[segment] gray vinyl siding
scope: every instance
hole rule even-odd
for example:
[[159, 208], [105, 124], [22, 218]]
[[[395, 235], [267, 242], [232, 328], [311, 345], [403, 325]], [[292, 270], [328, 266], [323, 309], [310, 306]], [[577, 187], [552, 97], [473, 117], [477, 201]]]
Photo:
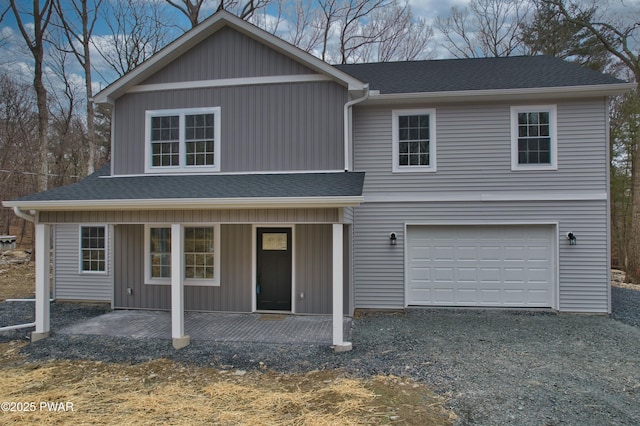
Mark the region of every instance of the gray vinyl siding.
[[117, 223], [121, 224], [168, 223], [196, 223], [200, 222], [219, 223], [335, 223], [341, 222], [342, 216], [339, 208], [300, 208], [298, 209], [234, 209], [212, 210], [160, 210], [118, 211], [43, 211], [39, 213], [39, 222], [44, 223]]
[[[221, 275], [220, 286], [193, 286], [185, 285], [185, 310], [213, 311], [250, 312], [252, 297], [251, 291], [252, 227], [248, 225], [222, 225], [221, 230]], [[115, 233], [115, 308], [164, 309], [171, 309], [170, 285], [152, 285], [144, 284], [144, 225], [117, 225]], [[127, 295], [127, 288], [132, 288], [133, 294]]]
[[80, 228], [79, 224], [67, 224], [65, 225], [55, 225], [54, 230], [54, 237], [53, 242], [55, 265], [53, 273], [55, 298], [63, 300], [104, 301], [111, 301], [113, 292], [112, 281], [112, 261], [110, 257], [112, 236], [108, 230], [106, 274], [90, 273], [80, 273], [80, 240], [79, 236]]
[[292, 59], [281, 54], [253, 39], [227, 27], [218, 31], [182, 55], [179, 59], [174, 61], [146, 80], [141, 84], [152, 84], [173, 82], [266, 76], [304, 74], [313, 73], [313, 71]]
[[[296, 225], [295, 230], [295, 259], [296, 313], [330, 314], [332, 309], [332, 225]], [[304, 293], [304, 299], [301, 298], [301, 293]]]
[[[504, 102], [404, 105], [392, 107], [354, 107], [354, 169], [366, 172], [364, 191], [365, 203], [355, 210], [354, 229], [354, 280], [356, 308], [403, 308], [405, 304], [405, 266], [404, 232], [406, 224], [415, 224], [548, 223], [558, 223], [558, 310], [570, 312], [605, 312], [609, 311], [607, 201], [597, 199], [608, 191], [607, 108], [604, 98], [567, 101]], [[528, 104], [537, 105], [557, 104], [558, 169], [554, 171], [511, 171], [510, 106]], [[392, 173], [392, 109], [436, 108], [436, 143], [437, 171], [430, 173]], [[582, 192], [594, 201], [463, 201], [484, 193], [498, 193], [526, 199], [530, 192], [574, 195]], [[577, 235], [577, 246], [569, 246], [565, 236], [570, 231]], [[394, 231], [398, 238], [397, 246], [390, 246], [388, 237]], [[376, 196], [396, 198], [397, 202], [377, 202]]]
[[607, 188], [606, 102], [603, 98], [559, 102], [539, 100], [532, 103], [536, 105], [557, 104], [558, 171], [511, 171], [510, 106], [528, 104], [533, 102], [463, 104], [444, 104], [398, 105], [395, 109], [426, 108], [436, 108], [436, 155], [437, 173], [392, 173], [392, 107], [354, 107], [354, 118], [355, 170], [366, 171], [365, 195], [393, 192], [452, 195], [457, 192], [500, 191], [521, 192], [525, 190], [540, 191], [596, 191], [605, 192]]
[[220, 172], [342, 170], [344, 166], [343, 125], [343, 107], [348, 98], [346, 89], [334, 82], [299, 83], [177, 90], [128, 94], [117, 100], [114, 113], [116, 122], [112, 155], [114, 174], [143, 174], [145, 169], [145, 111], [178, 108], [221, 107], [221, 145]]
[[[406, 224], [421, 224], [430, 225], [443, 224], [558, 223], [559, 273], [559, 310], [569, 312], [607, 312], [609, 308], [607, 209], [607, 201], [575, 201], [515, 202], [485, 202], [479, 203], [463, 202], [367, 203], [356, 209], [354, 245], [355, 303], [356, 308], [384, 308], [399, 309], [405, 307], [405, 237], [404, 232]], [[570, 246], [565, 236], [567, 232], [573, 232], [577, 237], [577, 245]], [[389, 232], [396, 232], [398, 240], [396, 246], [390, 246], [388, 236]]]

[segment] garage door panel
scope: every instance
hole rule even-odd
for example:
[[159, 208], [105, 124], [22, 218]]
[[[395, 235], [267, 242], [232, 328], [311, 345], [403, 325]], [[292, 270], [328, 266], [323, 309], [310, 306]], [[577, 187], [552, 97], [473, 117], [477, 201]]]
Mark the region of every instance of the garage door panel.
[[454, 281], [453, 273], [454, 271], [452, 267], [437, 267], [433, 269], [433, 282], [438, 283], [453, 283]]
[[471, 246], [459, 246], [457, 249], [457, 260], [462, 262], [467, 261], [476, 261], [477, 257], [477, 247]]
[[514, 267], [506, 267], [503, 269], [503, 273], [502, 277], [504, 282], [509, 283], [513, 283], [515, 282], [520, 283], [524, 283], [526, 278], [525, 267], [512, 268]]
[[495, 268], [483, 267], [481, 265], [480, 270], [479, 282], [485, 284], [491, 284], [498, 283], [502, 281], [501, 271], [499, 268]]
[[408, 304], [419, 305], [543, 307], [551, 307], [554, 284], [553, 261], [553, 226], [533, 225], [527, 226], [515, 225], [493, 226], [409, 226], [407, 230], [408, 256]]
[[454, 253], [455, 251], [453, 247], [449, 246], [437, 246], [433, 248], [432, 254], [432, 259], [436, 261], [453, 261], [455, 258]]
[[493, 289], [480, 289], [479, 294], [480, 297], [479, 304], [486, 305], [496, 306], [501, 304], [501, 295], [499, 290]]
[[453, 303], [454, 299], [454, 290], [450, 288], [435, 288], [432, 293], [433, 294], [434, 302], [440, 304], [448, 304]]
[[465, 303], [471, 304], [476, 303], [478, 297], [477, 293], [479, 292], [475, 289], [458, 289], [457, 294], [458, 298], [457, 296], [458, 301]]
[[476, 283], [478, 280], [478, 268], [474, 267], [459, 267], [457, 270], [458, 273], [457, 278], [457, 283], [463, 283], [467, 282], [472, 283]]

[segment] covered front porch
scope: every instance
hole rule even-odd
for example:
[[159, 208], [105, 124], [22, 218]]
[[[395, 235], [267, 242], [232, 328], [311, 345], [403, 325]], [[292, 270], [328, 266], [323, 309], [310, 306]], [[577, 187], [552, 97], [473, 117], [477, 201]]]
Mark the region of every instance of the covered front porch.
[[[32, 341], [47, 337], [50, 330], [49, 308], [50, 288], [51, 236], [54, 229], [54, 262], [56, 299], [65, 285], [64, 299], [110, 301], [114, 309], [169, 310], [171, 317], [171, 335], [175, 349], [187, 346], [191, 338], [185, 328], [185, 311], [259, 312], [272, 311], [290, 314], [330, 314], [332, 319], [331, 343], [338, 350], [350, 350], [351, 344], [344, 339], [343, 316], [351, 312], [349, 290], [352, 273], [351, 256], [354, 209], [363, 202], [364, 173], [355, 172], [179, 175], [112, 177], [107, 166], [79, 183], [24, 197], [4, 204], [26, 219], [34, 221], [36, 230], [36, 327]], [[284, 282], [275, 293], [271, 282]]]
[[[180, 349], [190, 344], [193, 331], [199, 340], [241, 340], [244, 332], [248, 341], [255, 341], [261, 335], [267, 340], [332, 344], [336, 351], [351, 350], [351, 343], [345, 340], [345, 314], [348, 310], [348, 287], [344, 286], [349, 279], [350, 226], [340, 223], [278, 225], [223, 223], [215, 228], [215, 239], [221, 240], [215, 251], [216, 258], [221, 258], [214, 268], [223, 270], [216, 285], [192, 285], [186, 273], [185, 230], [190, 229], [191, 224], [175, 223], [161, 225], [170, 231], [166, 268], [161, 268], [166, 274], [163, 283], [147, 282], [143, 258], [150, 254], [142, 248], [141, 229], [150, 230], [150, 225], [112, 224], [108, 219], [105, 234], [112, 234], [114, 242], [109, 243], [114, 255], [107, 255], [107, 263], [112, 262], [114, 298], [111, 305], [117, 309], [139, 309], [139, 311], [116, 311], [111, 315], [94, 320], [105, 323], [88, 328], [96, 334], [157, 337], [166, 334], [172, 338], [174, 348]], [[289, 305], [283, 308], [261, 307], [258, 301], [266, 286], [266, 280], [261, 277], [258, 260], [264, 247], [256, 237], [273, 229], [277, 232], [290, 229], [292, 236], [285, 245], [294, 261], [286, 264], [289, 269]], [[36, 223], [36, 329], [32, 336], [32, 342], [49, 336], [50, 329], [49, 285], [50, 243], [51, 223]], [[318, 296], [324, 300], [320, 306], [325, 315], [295, 315], [317, 305], [307, 303]], [[123, 312], [133, 312], [132, 331], [125, 323], [110, 324], [110, 318], [127, 318]], [[225, 323], [235, 331], [231, 338], [227, 334], [217, 335], [211, 330], [225, 330]], [[226, 322], [239, 312], [249, 316], [235, 318], [231, 323]], [[217, 314], [210, 312], [184, 312], [189, 310], [224, 311]], [[245, 235], [245, 243], [236, 237], [239, 233]], [[274, 260], [270, 260], [263, 271], [271, 268]], [[315, 336], [309, 341], [305, 341], [305, 335]], [[247, 248], [237, 250], [239, 244]], [[144, 321], [153, 317], [158, 321]], [[319, 234], [321, 239], [308, 234]], [[270, 319], [277, 319], [269, 326]]]

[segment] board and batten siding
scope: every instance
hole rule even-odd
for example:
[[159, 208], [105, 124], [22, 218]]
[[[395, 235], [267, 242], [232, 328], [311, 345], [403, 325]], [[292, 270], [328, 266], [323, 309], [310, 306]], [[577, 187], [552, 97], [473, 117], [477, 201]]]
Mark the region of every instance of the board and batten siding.
[[214, 88], [189, 89], [127, 94], [116, 101], [114, 139], [112, 155], [115, 174], [143, 174], [145, 170], [145, 111], [150, 110], [208, 107], [220, 107], [221, 125], [220, 172], [227, 172], [327, 170], [342, 170], [344, 166], [343, 121], [343, 107], [347, 99], [347, 89], [333, 82], [307, 82]]
[[113, 293], [113, 260], [111, 254], [113, 237], [107, 225], [107, 252], [106, 273], [80, 273], [80, 224], [62, 224], [54, 226], [54, 235], [53, 242], [55, 268], [53, 272], [54, 286], [54, 298], [63, 300], [100, 301], [111, 302]]
[[[210, 311], [251, 312], [251, 291], [252, 281], [250, 264], [251, 260], [252, 230], [251, 225], [222, 225], [221, 230], [221, 279], [220, 286], [195, 286], [185, 285], [185, 310]], [[144, 284], [144, 225], [116, 225], [114, 242], [115, 272], [115, 308], [171, 309], [170, 285], [154, 285]], [[127, 288], [132, 288], [132, 294], [128, 295]]]
[[39, 222], [44, 223], [99, 223], [132, 224], [159, 223], [243, 223], [247, 224], [260, 223], [340, 223], [343, 215], [339, 208], [298, 208], [296, 209], [232, 209], [210, 210], [142, 210], [128, 211], [124, 210], [116, 211], [45, 211], [39, 212]]
[[[392, 173], [392, 107], [354, 107], [354, 170], [367, 171], [364, 187], [365, 196], [380, 193], [396, 193], [445, 194], [454, 196], [459, 193], [546, 191], [583, 191], [603, 193], [607, 191], [607, 105], [603, 98], [560, 102], [547, 101], [503, 103], [399, 105], [395, 109], [436, 108], [436, 155], [437, 173]], [[557, 171], [511, 171], [510, 106], [526, 104], [543, 105], [557, 105], [558, 166]]]
[[[547, 223], [558, 223], [559, 273], [559, 310], [569, 312], [607, 312], [609, 308], [609, 272], [607, 224], [607, 201], [573, 201], [450, 202], [372, 203], [365, 203], [356, 210], [354, 245], [355, 308], [400, 309], [405, 307], [405, 225], [428, 225], [459, 225]], [[577, 245], [570, 246], [566, 236], [566, 232], [573, 232], [577, 237]], [[397, 246], [389, 245], [389, 231], [397, 234]]]
[[[251, 224], [225, 224], [220, 227], [221, 231], [221, 272], [220, 286], [191, 286], [185, 283], [185, 309], [199, 311], [251, 312], [253, 296], [253, 233], [255, 229]], [[296, 313], [313, 314], [331, 314], [332, 302], [331, 294], [332, 286], [332, 226], [327, 224], [313, 225], [295, 226], [295, 257]], [[170, 309], [170, 285], [144, 285], [144, 225], [116, 225], [114, 234], [115, 280], [115, 307], [135, 309]], [[132, 294], [128, 294], [127, 288], [132, 288]]]
[[315, 72], [302, 64], [235, 30], [227, 27], [221, 29], [184, 53], [177, 59], [144, 81], [142, 84], [153, 84], [189, 81], [285, 75], [308, 74]]
[[296, 313], [319, 314], [330, 314], [332, 309], [332, 225], [296, 225], [295, 230], [295, 294], [296, 298], [295, 305]]

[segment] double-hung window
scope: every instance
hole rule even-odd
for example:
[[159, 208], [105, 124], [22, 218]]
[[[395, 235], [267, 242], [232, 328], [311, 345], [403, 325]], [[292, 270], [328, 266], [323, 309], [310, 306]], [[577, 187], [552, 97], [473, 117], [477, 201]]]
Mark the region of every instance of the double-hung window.
[[418, 110], [393, 110], [392, 115], [393, 161], [393, 172], [429, 172], [436, 171], [436, 114], [435, 109], [422, 109]]
[[158, 110], [146, 112], [146, 173], [165, 172], [220, 171], [220, 107], [210, 108], [183, 109], [177, 110]]
[[105, 226], [80, 226], [80, 273], [106, 273], [106, 240], [107, 238]]
[[511, 107], [511, 154], [512, 170], [557, 170], [557, 133], [556, 129], [557, 115], [555, 105], [533, 105], [531, 106], [517, 106]]
[[[182, 254], [183, 258], [183, 277], [185, 285], [219, 285], [220, 262], [220, 238], [218, 225], [183, 226]], [[148, 225], [145, 230], [145, 282], [149, 284], [170, 284], [171, 278], [171, 227], [166, 225]]]

